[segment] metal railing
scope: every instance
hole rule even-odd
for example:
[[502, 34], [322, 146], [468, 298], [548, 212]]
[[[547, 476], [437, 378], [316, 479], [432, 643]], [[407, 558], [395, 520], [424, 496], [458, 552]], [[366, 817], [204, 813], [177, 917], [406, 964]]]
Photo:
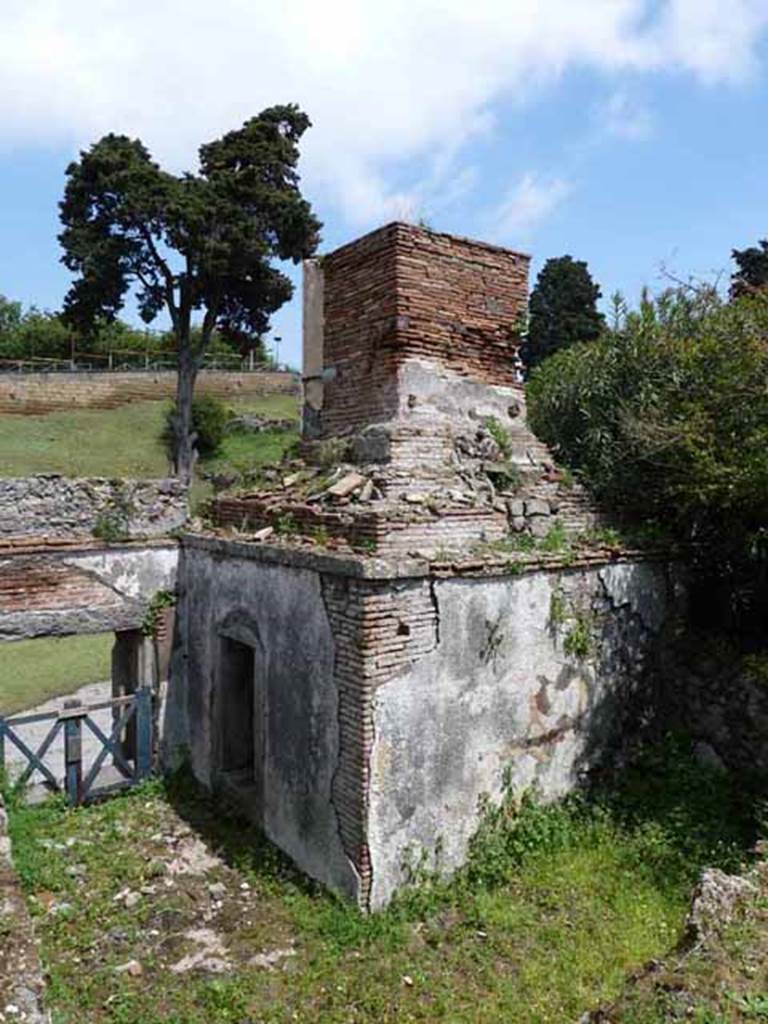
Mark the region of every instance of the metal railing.
[[[88, 705], [76, 700], [65, 701], [62, 710], [0, 718], [0, 773], [7, 777], [13, 791], [24, 790], [37, 773], [46, 788], [52, 792], [65, 792], [71, 805], [78, 805], [95, 795], [100, 796], [135, 785], [148, 777], [152, 770], [154, 758], [153, 692], [148, 688], [142, 688], [130, 695]], [[48, 721], [52, 723], [40, 742], [35, 743], [24, 736], [25, 729]], [[96, 739], [98, 752], [90, 762], [83, 755], [83, 739], [87, 729]], [[9, 768], [8, 749], [11, 744], [22, 756], [15, 761], [27, 762], [19, 774], [13, 776]], [[94, 719], [94, 712], [109, 709], [112, 715], [112, 730], [104, 731]], [[63, 749], [55, 752], [63, 756], [60, 773], [53, 764], [49, 753], [63, 731]], [[114, 778], [106, 772], [104, 763], [111, 754]]]
[[[177, 371], [177, 358], [173, 352], [163, 351], [136, 351], [117, 350], [106, 353], [74, 353], [68, 360], [43, 357], [28, 357], [16, 359], [0, 358], [0, 373], [114, 372], [137, 371]], [[203, 358], [202, 369], [248, 373], [277, 372], [284, 369], [269, 361], [258, 361], [249, 356], [244, 358], [236, 354], [209, 354]]]

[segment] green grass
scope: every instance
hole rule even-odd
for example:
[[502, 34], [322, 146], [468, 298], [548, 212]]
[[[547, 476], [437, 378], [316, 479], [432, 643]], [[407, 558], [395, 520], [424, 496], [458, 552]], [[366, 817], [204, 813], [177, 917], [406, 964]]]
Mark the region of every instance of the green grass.
[[[0, 476], [24, 476], [40, 473], [59, 473], [72, 476], [134, 477], [163, 477], [170, 469], [160, 440], [167, 403], [162, 401], [129, 404], [112, 410], [84, 410], [35, 416], [0, 415]], [[0, 713], [8, 714], [23, 710], [49, 698], [71, 692], [81, 685], [109, 677], [109, 652], [112, 636], [36, 640], [0, 645]], [[279, 458], [296, 439], [296, 432], [266, 432], [259, 434], [235, 434], [226, 436], [217, 457], [199, 465], [202, 470], [223, 474], [243, 472]], [[298, 401], [291, 395], [268, 395], [260, 398], [234, 399], [226, 403], [238, 413], [257, 413], [274, 418], [297, 418]], [[213, 493], [210, 484], [199, 478], [193, 482], [191, 506], [193, 511]]]
[[[160, 440], [167, 403], [160, 401], [131, 404], [110, 410], [77, 410], [37, 416], [8, 415], [0, 417], [0, 476], [25, 476], [37, 473], [59, 473], [72, 476], [141, 477], [159, 477], [168, 474], [168, 462]], [[239, 412], [257, 412], [275, 418], [297, 417], [297, 398], [285, 395], [268, 395], [261, 398], [234, 400], [227, 403]], [[248, 446], [256, 458], [260, 458], [260, 435], [226, 438], [224, 456], [232, 445], [234, 454], [238, 459], [248, 458]]]
[[[693, 766], [680, 745], [668, 747], [630, 771], [618, 791], [547, 808], [511, 801], [489, 817], [474, 844], [470, 866], [449, 884], [426, 879], [383, 913], [367, 918], [302, 879], [252, 827], [222, 814], [221, 804], [202, 798], [186, 785], [155, 783], [131, 795], [72, 812], [58, 803], [32, 808], [12, 807], [11, 830], [16, 863], [36, 921], [55, 1024], [114, 1022], [118, 1024], [182, 1024], [310, 1021], [322, 1024], [449, 1021], [453, 1024], [573, 1024], [586, 1011], [619, 997], [628, 977], [651, 959], [665, 956], [678, 941], [693, 882], [704, 863], [734, 869], [756, 835], [751, 804], [741, 788]], [[176, 975], [168, 968], [185, 952], [184, 930], [204, 926], [221, 935], [233, 963], [230, 973]], [[223, 863], [206, 878], [178, 876], [171, 886], [162, 864], [182, 825], [223, 855]], [[247, 963], [253, 953], [292, 946], [295, 954], [270, 971]], [[215, 878], [227, 889], [219, 908], [212, 906], [206, 886]], [[143, 896], [129, 911], [115, 896], [127, 886]], [[135, 978], [114, 969], [134, 958], [143, 972]]]
[[267, 431], [257, 434], [230, 434], [225, 437], [216, 456], [205, 461], [202, 467], [207, 472], [220, 472], [225, 473], [229, 470], [243, 473], [268, 463], [279, 461], [286, 450], [294, 444], [298, 436], [298, 429], [294, 431]]
[[108, 679], [111, 673], [110, 656], [114, 638], [113, 634], [100, 634], [18, 641], [0, 644], [0, 714], [8, 715], [32, 707], [53, 697], [70, 693], [87, 683]]

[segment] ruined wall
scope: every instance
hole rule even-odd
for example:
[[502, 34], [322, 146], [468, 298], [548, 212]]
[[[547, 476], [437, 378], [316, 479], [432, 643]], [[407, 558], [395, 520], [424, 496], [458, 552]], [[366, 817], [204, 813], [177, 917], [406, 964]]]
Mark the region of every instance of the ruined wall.
[[107, 632], [140, 628], [150, 602], [156, 591], [175, 589], [178, 549], [174, 541], [109, 546], [105, 549], [97, 546], [83, 547], [46, 548], [0, 551], [0, 641], [38, 637]]
[[[0, 373], [0, 414], [43, 414], [58, 411], [70, 411], [74, 408], [114, 408], [131, 402], [171, 398], [175, 396], [177, 374], [170, 371], [65, 372], [47, 373]], [[295, 394], [299, 390], [296, 375], [280, 372], [259, 372], [245, 373], [203, 370], [198, 377], [196, 388], [197, 394], [211, 394], [222, 398], [241, 397], [277, 393]]]
[[[651, 673], [663, 630], [677, 600], [674, 586], [665, 567], [630, 563], [591, 569], [549, 571], [499, 579], [446, 579], [433, 582], [432, 651], [409, 659], [399, 656], [399, 668], [377, 686], [373, 696], [368, 835], [371, 865], [370, 907], [381, 907], [405, 879], [404, 862], [426, 856], [429, 865], [449, 873], [465, 860], [468, 843], [479, 823], [478, 808], [481, 795], [501, 799], [503, 771], [510, 769], [513, 788], [536, 787], [546, 799], [562, 796], [618, 741], [650, 695]], [[589, 649], [577, 652], [583, 629], [590, 635]], [[415, 599], [424, 584], [410, 585]]]
[[322, 338], [324, 374], [320, 433], [326, 437], [363, 424], [389, 418], [393, 415], [397, 404], [395, 369], [396, 365], [398, 300], [394, 243], [396, 225], [371, 233], [325, 257], [322, 262], [323, 284], [323, 334]]
[[657, 700], [657, 724], [660, 731], [676, 728], [693, 739], [697, 756], [712, 766], [731, 770], [746, 778], [758, 775], [768, 779], [768, 656], [764, 653], [743, 655], [723, 637], [685, 633], [670, 650], [660, 679]]
[[255, 650], [254, 686], [262, 693], [265, 707], [257, 727], [261, 732], [260, 773], [263, 790], [255, 794], [250, 812], [262, 824], [267, 835], [309, 875], [355, 899], [358, 894], [358, 877], [342, 845], [339, 822], [332, 800], [332, 786], [339, 759], [339, 697], [334, 675], [334, 639], [323, 597], [320, 574], [309, 569], [256, 562], [243, 545], [229, 546], [216, 541], [190, 540], [185, 544], [180, 569], [180, 602], [178, 610], [181, 646], [172, 665], [168, 696], [167, 755], [171, 760], [180, 749], [188, 749], [194, 773], [203, 784], [213, 787], [222, 782], [221, 745], [227, 740], [219, 734], [222, 638], [240, 639]]
[[150, 537], [159, 536], [181, 526], [187, 518], [186, 490], [177, 479], [143, 480], [116, 480], [101, 478], [70, 478], [53, 474], [19, 478], [0, 478], [0, 542], [17, 537], [63, 537], [90, 536], [99, 529], [135, 537]]
[[486, 384], [511, 385], [516, 382], [514, 363], [519, 343], [520, 318], [527, 305], [529, 256], [480, 242], [400, 224], [396, 232], [398, 303], [398, 344], [409, 356], [436, 359], [460, 374]]
[[323, 437], [393, 417], [407, 397], [397, 369], [410, 360], [439, 364], [461, 377], [499, 386], [514, 386], [519, 320], [527, 301], [528, 257], [512, 251], [396, 222], [371, 233], [323, 258], [324, 291], [323, 360], [326, 376], [323, 386], [321, 429]]
[[266, 689], [263, 809], [255, 815], [270, 836], [303, 870], [371, 910], [384, 905], [405, 879], [404, 862], [423, 853], [441, 870], [450, 871], [462, 863], [478, 821], [478, 803], [483, 794], [500, 799], [504, 769], [510, 768], [514, 787], [537, 786], [547, 799], [565, 794], [609, 751], [616, 748], [653, 699], [652, 674], [670, 619], [678, 613], [682, 599], [674, 570], [662, 564], [631, 561], [531, 570], [519, 575], [439, 575], [411, 567], [212, 539], [185, 539], [180, 574], [182, 641], [171, 675], [166, 732], [169, 754], [189, 749], [196, 776], [208, 786], [217, 786], [217, 688], [221, 688], [221, 636], [243, 637], [258, 650], [255, 685]]

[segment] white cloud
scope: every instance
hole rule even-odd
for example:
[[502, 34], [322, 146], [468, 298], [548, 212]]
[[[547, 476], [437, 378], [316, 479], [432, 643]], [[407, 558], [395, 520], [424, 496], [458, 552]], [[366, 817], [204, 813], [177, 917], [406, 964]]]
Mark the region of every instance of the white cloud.
[[511, 187], [493, 212], [488, 225], [488, 234], [500, 241], [507, 242], [528, 237], [538, 224], [547, 217], [571, 194], [573, 187], [571, 183], [561, 178], [542, 179], [531, 173], [526, 173], [515, 185]]
[[639, 141], [649, 138], [653, 130], [653, 120], [650, 110], [632, 98], [625, 91], [617, 91], [597, 110], [596, 115], [598, 123], [602, 130], [615, 137], [632, 141]]
[[[767, 0], [662, 0], [661, 6], [648, 0], [478, 0], [323, 0], [216, 0], [3, 0], [0, 42], [0, 147], [34, 144], [82, 145], [111, 130], [140, 135], [157, 158], [176, 167], [194, 166], [196, 147], [273, 102], [295, 101], [308, 111], [315, 125], [304, 142], [303, 174], [311, 195], [355, 227], [440, 204], [441, 193], [463, 194], [470, 180], [460, 163], [461, 147], [492, 124], [494, 103], [512, 99], [524, 104], [571, 67], [586, 67], [608, 74], [676, 69], [709, 82], [739, 81], [754, 71], [757, 38], [768, 21]], [[528, 190], [535, 196], [542, 183], [532, 179]]]

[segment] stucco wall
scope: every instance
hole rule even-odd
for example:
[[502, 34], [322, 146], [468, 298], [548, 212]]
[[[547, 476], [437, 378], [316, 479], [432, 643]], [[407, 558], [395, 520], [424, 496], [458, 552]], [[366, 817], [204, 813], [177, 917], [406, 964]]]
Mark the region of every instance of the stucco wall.
[[117, 545], [102, 549], [95, 548], [25, 551], [0, 553], [0, 640], [8, 640], [135, 629], [140, 628], [149, 603], [156, 592], [175, 589], [178, 549], [175, 542]]
[[246, 786], [258, 796], [249, 813], [303, 871], [372, 910], [384, 905], [407, 877], [406, 861], [426, 855], [436, 868], [450, 872], [464, 861], [469, 841], [477, 828], [480, 797], [500, 800], [505, 769], [517, 789], [535, 786], [548, 800], [565, 794], [604, 756], [617, 749], [652, 707], [657, 656], [685, 603], [675, 568], [659, 563], [630, 561], [535, 568], [519, 574], [437, 576], [418, 563], [396, 565], [377, 559], [344, 559], [324, 554], [207, 538], [185, 538], [180, 555], [177, 641], [171, 673], [165, 733], [169, 759], [187, 753], [197, 779], [214, 789], [234, 784], [221, 756], [228, 738], [238, 743], [239, 722], [223, 715], [222, 696], [227, 693], [226, 646], [232, 640], [254, 650], [253, 671], [247, 663], [244, 676], [253, 689], [259, 724], [252, 742], [260, 768]]
[[[405, 863], [424, 854], [438, 870], [452, 871], [464, 861], [469, 840], [477, 828], [480, 796], [501, 799], [503, 772], [509, 768], [513, 788], [536, 787], [546, 799], [566, 794], [601, 755], [617, 742], [648, 694], [650, 672], [662, 630], [676, 598], [666, 568], [647, 564], [621, 564], [594, 569], [550, 571], [500, 579], [448, 579], [434, 582], [436, 648], [376, 690], [373, 707], [374, 741], [371, 759], [368, 834], [372, 869], [371, 908], [382, 906], [406, 877]], [[566, 652], [583, 625], [591, 636], [589, 652], [583, 658]]]
[[223, 557], [204, 549], [186, 545], [181, 557], [179, 621], [181, 649], [176, 651], [169, 686], [166, 734], [169, 758], [186, 748], [196, 777], [205, 785], [216, 788], [218, 768], [217, 688], [221, 687], [220, 666], [221, 637], [234, 638], [255, 648], [255, 685], [261, 689], [266, 707], [263, 719], [263, 826], [266, 834], [311, 876], [357, 899], [358, 878], [342, 847], [337, 817], [332, 800], [332, 785], [339, 758], [338, 695], [334, 678], [334, 642], [323, 599], [320, 574], [307, 569], [261, 563], [247, 558]]

